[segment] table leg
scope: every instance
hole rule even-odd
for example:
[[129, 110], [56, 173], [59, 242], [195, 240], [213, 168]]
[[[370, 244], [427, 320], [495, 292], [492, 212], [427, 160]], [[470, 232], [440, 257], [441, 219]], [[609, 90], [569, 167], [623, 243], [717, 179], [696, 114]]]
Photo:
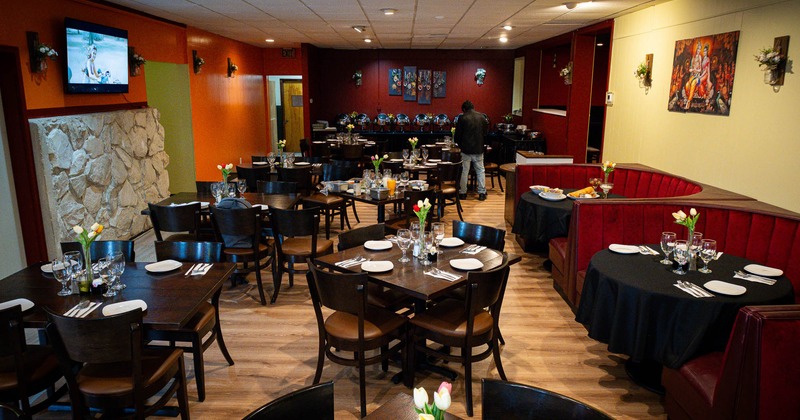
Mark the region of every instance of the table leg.
[[633, 382], [651, 392], [661, 395], [665, 395], [665, 390], [661, 383], [661, 377], [663, 366], [662, 364], [651, 360], [639, 362], [628, 359], [625, 363], [625, 370], [627, 375]]
[[380, 223], [384, 223], [385, 221], [385, 205], [381, 204], [377, 206], [377, 222]]

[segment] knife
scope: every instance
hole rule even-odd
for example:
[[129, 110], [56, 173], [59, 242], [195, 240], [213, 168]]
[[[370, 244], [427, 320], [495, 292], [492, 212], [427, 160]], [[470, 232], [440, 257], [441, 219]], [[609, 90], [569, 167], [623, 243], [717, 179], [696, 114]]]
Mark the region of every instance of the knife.
[[87, 308], [80, 311], [74, 316], [77, 318], [83, 318], [101, 305], [101, 302], [94, 302], [96, 303], [91, 303]]

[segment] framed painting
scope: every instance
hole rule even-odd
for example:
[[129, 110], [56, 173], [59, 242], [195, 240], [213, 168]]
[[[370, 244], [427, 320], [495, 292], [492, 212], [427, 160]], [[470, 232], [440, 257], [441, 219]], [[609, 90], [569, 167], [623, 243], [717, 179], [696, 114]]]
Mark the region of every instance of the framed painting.
[[405, 101], [416, 101], [417, 97], [417, 71], [415, 66], [404, 66], [403, 71], [403, 96]]
[[669, 96], [668, 111], [697, 113], [728, 116], [730, 111], [739, 37], [739, 31], [723, 33], [676, 41], [674, 54]]
[[389, 93], [390, 96], [398, 96], [402, 95], [402, 82], [401, 69], [396, 68], [394, 69], [389, 69], [388, 79]]
[[442, 98], [446, 97], [446, 71], [433, 71], [433, 98]]
[[431, 104], [432, 86], [431, 74], [431, 70], [419, 70], [418, 87], [418, 104]]

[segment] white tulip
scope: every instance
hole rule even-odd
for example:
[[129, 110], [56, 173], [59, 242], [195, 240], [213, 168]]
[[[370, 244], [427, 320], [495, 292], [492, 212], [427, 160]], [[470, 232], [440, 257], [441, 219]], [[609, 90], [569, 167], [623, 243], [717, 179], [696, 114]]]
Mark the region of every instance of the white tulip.
[[95, 223], [91, 226], [91, 230], [94, 231], [99, 230], [97, 229], [101, 226], [97, 223]]
[[431, 414], [420, 413], [418, 417], [418, 420], [435, 420], [435, 417]]
[[442, 387], [439, 391], [434, 393], [434, 402], [437, 408], [443, 411], [445, 411], [450, 407], [451, 403], [451, 398], [450, 394], [447, 390], [447, 388]]
[[73, 227], [73, 231], [77, 234], [79, 235], [83, 233], [84, 231], [84, 229], [80, 226], [77, 225]]
[[694, 217], [695, 216], [698, 214], [695, 208], [691, 208], [690, 211], [690, 215]]
[[429, 207], [430, 205], [429, 199], [427, 198], [425, 198], [424, 203], [423, 203], [425, 207]]
[[98, 234], [94, 231], [93, 231], [89, 233], [88, 236], [89, 239], [93, 238]]
[[223, 169], [222, 165], [217, 165], [217, 167], [220, 171], [221, 170]]
[[676, 212], [673, 212], [672, 215], [675, 219], [679, 221], [680, 220], [681, 220], [680, 214]]
[[684, 219], [688, 216], [681, 210], [679, 210], [678, 213], [680, 217], [680, 219]]
[[227, 164], [225, 168], [228, 170], [231, 170], [233, 168], [233, 164], [232, 163], [228, 163], [230, 164]]
[[428, 402], [428, 397], [427, 393], [424, 388], [420, 387], [414, 389], [414, 402], [416, 407], [421, 410], [425, 408], [425, 407]]

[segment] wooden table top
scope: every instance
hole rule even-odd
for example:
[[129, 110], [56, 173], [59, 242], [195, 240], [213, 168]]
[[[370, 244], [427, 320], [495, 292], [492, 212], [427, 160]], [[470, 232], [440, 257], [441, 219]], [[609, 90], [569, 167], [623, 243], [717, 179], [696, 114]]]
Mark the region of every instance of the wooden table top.
[[30, 327], [41, 328], [46, 325], [46, 314], [42, 308], [46, 307], [56, 313], [62, 314], [75, 306], [83, 299], [88, 299], [94, 302], [103, 302], [102, 306], [90, 313], [87, 318], [102, 317], [102, 308], [107, 304], [138, 299], [143, 300], [147, 305], [143, 320], [146, 326], [162, 329], [176, 329], [185, 325], [197, 311], [201, 303], [209, 300], [231, 274], [236, 266], [231, 263], [215, 263], [208, 273], [202, 276], [183, 277], [193, 263], [184, 263], [178, 269], [162, 274], [148, 272], [144, 267], [149, 263], [128, 263], [122, 277], [122, 281], [127, 287], [114, 297], [106, 298], [99, 294], [83, 295], [57, 296], [62, 285], [50, 274], [44, 273], [41, 269], [42, 263], [37, 263], [0, 280], [0, 303], [22, 297], [33, 302], [35, 306], [24, 313], [25, 324]]
[[[430, 300], [459, 287], [465, 282], [468, 272], [455, 269], [450, 266], [450, 261], [454, 259], [472, 258], [479, 259], [484, 265], [481, 271], [485, 271], [498, 267], [502, 262], [502, 253], [488, 248], [474, 255], [459, 252], [471, 244], [466, 244], [453, 248], [442, 248], [435, 262], [428, 266], [423, 266], [411, 255], [413, 248], [408, 250], [408, 255], [413, 261], [405, 263], [398, 262], [402, 254], [398, 247], [394, 246], [390, 250], [380, 251], [372, 251], [362, 247], [357, 247], [320, 257], [315, 260], [321, 265], [342, 272], [361, 272], [360, 265], [345, 268], [337, 267], [334, 263], [359, 256], [367, 257], [372, 261], [391, 261], [395, 267], [391, 270], [383, 273], [370, 273], [370, 279], [378, 284], [401, 291], [406, 294], [420, 300]], [[423, 274], [434, 267], [461, 275], [460, 279], [453, 282]], [[509, 253], [509, 265], [514, 264], [520, 261], [521, 257]]]
[[[413, 397], [408, 393], [401, 393], [396, 395], [389, 401], [367, 415], [364, 419], [373, 419], [416, 420], [420, 417], [416, 412]], [[462, 418], [446, 412], [444, 418], [451, 420], [458, 420]]]

